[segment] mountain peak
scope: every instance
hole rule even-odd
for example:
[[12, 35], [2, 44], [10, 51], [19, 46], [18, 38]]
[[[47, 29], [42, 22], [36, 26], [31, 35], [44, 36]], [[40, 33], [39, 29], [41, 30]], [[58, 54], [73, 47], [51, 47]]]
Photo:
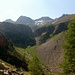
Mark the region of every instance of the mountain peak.
[[47, 17], [42, 17], [38, 19], [34, 20], [36, 21], [41, 20], [45, 21], [48, 20], [54, 20], [52, 19], [51, 18], [46, 16]]
[[16, 23], [29, 25], [33, 24], [33, 20], [30, 18], [25, 16], [21, 16], [17, 19]]
[[10, 19], [7, 19], [3, 22], [7, 22], [14, 23], [14, 21]]
[[69, 15], [70, 14], [63, 14], [63, 15], [58, 18], [62, 18]]
[[29, 17], [25, 16], [21, 16], [16, 20], [22, 20], [20, 19], [24, 20], [22, 19], [26, 20], [29, 19], [33, 20]]
[[54, 20], [49, 17], [42, 17], [40, 18], [35, 20], [35, 24], [38, 25], [43, 25], [47, 23], [52, 23], [52, 21]]

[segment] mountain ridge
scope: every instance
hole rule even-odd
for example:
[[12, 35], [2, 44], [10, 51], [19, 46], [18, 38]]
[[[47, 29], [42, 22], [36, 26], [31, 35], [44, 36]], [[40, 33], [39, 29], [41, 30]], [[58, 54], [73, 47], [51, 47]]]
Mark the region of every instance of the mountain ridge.
[[31, 27], [38, 25], [38, 26], [42, 26], [47, 23], [54, 24], [60, 20], [61, 19], [65, 17], [72, 16], [74, 14], [63, 14], [63, 15], [57, 18], [53, 19], [47, 16], [44, 16], [34, 20], [32, 18], [25, 16], [21, 16], [15, 21], [14, 21], [10, 19], [7, 19], [3, 22], [7, 22], [20, 24], [25, 24]]
[[10, 19], [7, 19], [3, 22], [7, 22], [19, 24], [25, 24], [31, 27], [32, 28], [33, 26], [40, 25], [38, 26], [43, 25], [47, 23], [50, 23], [54, 20], [49, 17], [42, 17], [34, 20], [29, 17], [24, 16], [20, 16], [16, 21], [14, 21]]
[[14, 23], [14, 21], [10, 19], [7, 19], [3, 22], [7, 22]]

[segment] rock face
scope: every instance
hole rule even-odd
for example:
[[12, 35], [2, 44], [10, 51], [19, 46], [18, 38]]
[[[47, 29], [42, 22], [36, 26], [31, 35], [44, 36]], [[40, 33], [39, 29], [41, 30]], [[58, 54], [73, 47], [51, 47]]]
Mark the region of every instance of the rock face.
[[15, 70], [10, 69], [12, 68], [6, 67], [5, 67], [1, 62], [0, 65], [0, 75], [24, 75], [22, 71], [17, 69]]
[[7, 48], [9, 43], [8, 42], [7, 38], [0, 32], [0, 48]]

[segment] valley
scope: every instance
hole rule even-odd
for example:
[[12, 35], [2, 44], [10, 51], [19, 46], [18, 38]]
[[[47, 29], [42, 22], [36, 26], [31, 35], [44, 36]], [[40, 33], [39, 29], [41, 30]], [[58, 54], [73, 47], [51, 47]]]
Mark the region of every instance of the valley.
[[[64, 53], [63, 44], [66, 42], [65, 37], [66, 31], [70, 28], [68, 27], [69, 23], [73, 21], [75, 17], [75, 14], [65, 14], [60, 17], [56, 19], [52, 19], [48, 17], [42, 17], [38, 19], [34, 20], [29, 17], [24, 16], [20, 16], [15, 22], [10, 19], [8, 19], [2, 22], [0, 22], [0, 74], [2, 70], [2, 74], [6, 68], [8, 68], [12, 71], [11, 72], [15, 70], [15, 73], [19, 68], [20, 73], [22, 72], [23, 73], [22, 75], [33, 75], [31, 74], [35, 75], [37, 72], [37, 75], [64, 75], [63, 73], [63, 69], [61, 67], [61, 63], [62, 63], [64, 59], [64, 56], [63, 51]], [[17, 75], [18, 73], [14, 74]], [[10, 75], [9, 72], [8, 75]], [[19, 74], [18, 75], [20, 75], [22, 74]]]

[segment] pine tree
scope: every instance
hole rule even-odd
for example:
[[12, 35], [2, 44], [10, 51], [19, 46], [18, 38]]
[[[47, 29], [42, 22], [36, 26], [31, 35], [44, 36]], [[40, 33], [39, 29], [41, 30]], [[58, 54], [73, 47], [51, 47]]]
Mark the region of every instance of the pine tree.
[[36, 54], [35, 56], [33, 56], [32, 60], [30, 62], [28, 67], [30, 72], [31, 72], [31, 75], [42, 75], [43, 72], [40, 61], [37, 56]]
[[64, 74], [69, 74], [67, 75], [72, 74], [70, 75], [74, 74], [75, 75], [75, 20], [71, 22], [70, 23], [68, 26], [68, 30], [66, 31], [65, 38], [66, 41], [63, 47], [64, 47], [64, 55], [63, 68], [62, 67]]

